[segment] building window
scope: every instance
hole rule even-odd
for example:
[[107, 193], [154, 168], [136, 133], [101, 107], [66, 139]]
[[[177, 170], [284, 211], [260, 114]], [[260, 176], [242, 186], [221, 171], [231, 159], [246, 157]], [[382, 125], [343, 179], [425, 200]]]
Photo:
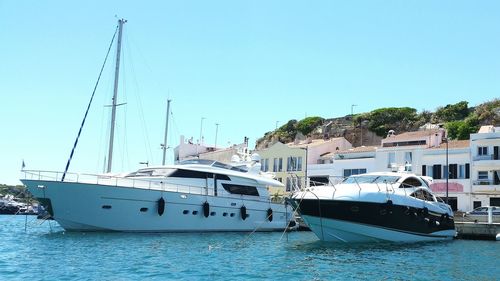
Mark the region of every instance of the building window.
[[412, 152], [405, 152], [405, 156], [404, 154], [405, 159], [405, 163], [411, 164], [412, 162]]
[[270, 171], [269, 170], [269, 159], [267, 158], [268, 159], [263, 159], [262, 162], [261, 171], [266, 172]]
[[442, 165], [433, 165], [433, 172], [432, 172], [434, 180], [435, 179], [439, 179], [443, 178], [441, 176]]
[[478, 180], [488, 180], [488, 172], [486, 171], [478, 171]]
[[343, 171], [344, 177], [348, 177], [352, 175], [354, 175], [363, 174], [367, 172], [367, 169], [362, 168], [360, 169], [344, 169]]
[[457, 179], [458, 177], [458, 165], [456, 164], [450, 164], [449, 167], [448, 172], [449, 170], [449, 179]]
[[391, 168], [392, 166], [391, 164], [395, 163], [395, 152], [389, 152], [388, 155], [388, 164], [387, 162], [388, 166], [386, 167]]
[[460, 179], [464, 179], [465, 177], [465, 165], [458, 165], [458, 178]]
[[433, 177], [433, 166], [429, 166], [431, 165], [427, 166], [426, 167], [426, 176]]
[[283, 170], [283, 158], [279, 158], [278, 172], [282, 172]]
[[278, 170], [278, 158], [274, 158], [273, 161], [273, 172], [277, 172]]
[[443, 168], [443, 173], [442, 171], [443, 178], [450, 178], [449, 175], [449, 171], [448, 166], [444, 165], [442, 166]]
[[[297, 171], [298, 169], [298, 158], [296, 157], [288, 157], [287, 160], [287, 171]], [[301, 157], [299, 157], [300, 159], [301, 161]], [[301, 163], [300, 164], [301, 166]]]
[[457, 211], [458, 210], [457, 206], [458, 208], [458, 198], [456, 197], [448, 197], [448, 203], [452, 209], [453, 211]]
[[302, 171], [302, 157], [298, 157], [297, 162], [297, 171]]
[[478, 147], [478, 155], [481, 156], [488, 155], [488, 147], [484, 146], [485, 147]]
[[286, 180], [286, 190], [287, 192], [291, 191], [291, 181], [289, 177], [287, 177]]
[[482, 206], [481, 201], [473, 201], [473, 209], [475, 209]]

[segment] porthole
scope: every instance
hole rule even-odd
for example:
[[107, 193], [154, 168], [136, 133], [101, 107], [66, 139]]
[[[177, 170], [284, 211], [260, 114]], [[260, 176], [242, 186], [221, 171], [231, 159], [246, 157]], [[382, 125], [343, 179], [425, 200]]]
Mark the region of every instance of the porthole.
[[110, 205], [104, 205], [103, 204], [102, 209], [110, 209], [113, 207]]
[[229, 214], [225, 212], [223, 214], [224, 218], [225, 217]]
[[198, 213], [198, 211], [192, 211], [192, 212], [193, 215], [197, 215]]
[[185, 215], [189, 213], [189, 210], [183, 210], [183, 214], [185, 214]]
[[230, 216], [230, 217], [234, 217], [235, 215], [235, 213], [231, 213]]
[[231, 203], [231, 206], [236, 206], [236, 203]]
[[210, 216], [215, 216], [216, 214], [216, 212], [212, 212], [211, 211]]
[[144, 207], [140, 209], [140, 212], [147, 212], [148, 210], [148, 208]]

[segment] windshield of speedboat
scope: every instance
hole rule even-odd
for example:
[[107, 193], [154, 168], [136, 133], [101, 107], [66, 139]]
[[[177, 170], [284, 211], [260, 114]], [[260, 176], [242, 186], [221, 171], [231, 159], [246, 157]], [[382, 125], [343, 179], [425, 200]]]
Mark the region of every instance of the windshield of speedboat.
[[187, 159], [189, 160], [184, 160], [180, 162], [179, 161], [179, 165], [188, 165], [192, 164], [205, 165], [220, 168], [246, 173], [248, 170], [244, 167], [240, 165], [238, 166], [234, 166], [220, 162], [212, 160], [204, 159]]
[[368, 175], [357, 176], [359, 175], [355, 176], [351, 176], [345, 179], [342, 183], [355, 183], [359, 184], [364, 183], [391, 183], [389, 184], [396, 183], [399, 179], [401, 177], [396, 176]]

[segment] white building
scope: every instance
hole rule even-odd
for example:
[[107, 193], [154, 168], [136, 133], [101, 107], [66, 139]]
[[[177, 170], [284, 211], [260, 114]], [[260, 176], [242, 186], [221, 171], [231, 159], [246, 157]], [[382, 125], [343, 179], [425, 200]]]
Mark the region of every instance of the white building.
[[471, 170], [471, 176], [472, 194], [471, 199], [473, 206], [495, 205], [500, 207], [500, 154], [499, 150], [500, 142], [500, 127], [484, 126], [475, 134], [471, 134], [470, 139], [470, 151], [472, 163]]

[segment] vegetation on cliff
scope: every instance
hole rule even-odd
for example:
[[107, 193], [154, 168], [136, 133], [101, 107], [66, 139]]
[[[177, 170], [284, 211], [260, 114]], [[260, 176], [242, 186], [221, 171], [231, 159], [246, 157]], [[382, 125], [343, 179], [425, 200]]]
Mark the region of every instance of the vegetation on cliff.
[[[344, 117], [345, 120], [352, 120], [352, 122], [343, 122], [350, 124], [350, 128], [343, 130], [361, 130], [366, 129], [381, 137], [385, 137], [389, 130], [394, 130], [398, 133], [417, 130], [424, 125], [429, 123], [436, 124], [442, 124], [448, 131], [448, 137], [451, 139], [468, 139], [471, 133], [475, 133], [481, 125], [487, 125], [500, 126], [500, 99], [495, 99], [473, 107], [469, 107], [467, 100], [437, 108], [434, 113], [423, 109], [419, 114], [416, 109], [409, 107], [393, 107], [376, 109], [370, 112]], [[299, 121], [295, 120], [291, 120], [276, 130], [271, 132], [267, 132], [263, 137], [257, 140], [257, 147], [262, 147], [262, 143], [277, 141], [285, 143], [292, 142], [296, 137], [298, 133], [308, 136], [321, 126], [324, 126], [327, 120], [316, 116], [314, 117], [308, 117]]]

